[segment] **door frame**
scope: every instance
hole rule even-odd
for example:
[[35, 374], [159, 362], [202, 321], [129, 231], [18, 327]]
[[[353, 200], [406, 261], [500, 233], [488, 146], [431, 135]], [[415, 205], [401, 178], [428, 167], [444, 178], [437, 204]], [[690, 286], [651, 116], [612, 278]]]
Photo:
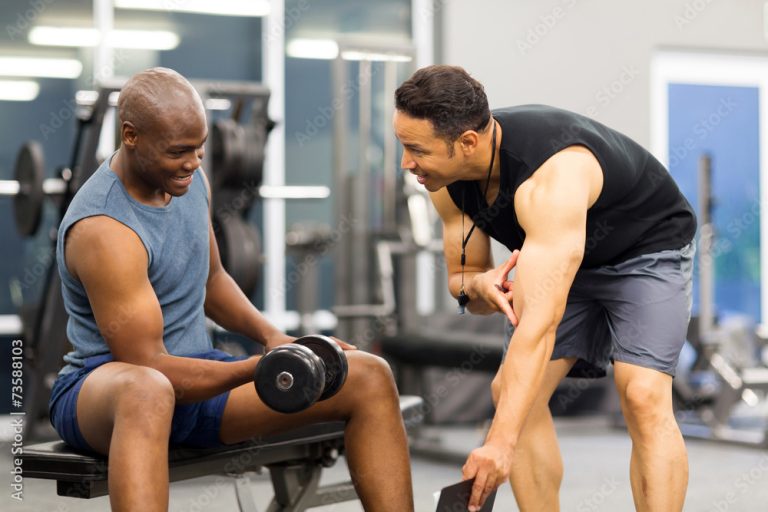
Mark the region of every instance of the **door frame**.
[[745, 86], [758, 88], [759, 101], [759, 157], [760, 217], [760, 277], [761, 317], [759, 323], [768, 322], [768, 56], [664, 50], [654, 53], [651, 63], [651, 151], [667, 168], [669, 164], [669, 134], [668, 87], [669, 83], [721, 86]]

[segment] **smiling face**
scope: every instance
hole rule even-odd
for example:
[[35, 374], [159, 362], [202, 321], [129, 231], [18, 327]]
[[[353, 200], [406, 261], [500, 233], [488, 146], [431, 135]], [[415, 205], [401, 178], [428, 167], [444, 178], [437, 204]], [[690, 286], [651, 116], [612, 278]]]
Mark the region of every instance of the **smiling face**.
[[127, 137], [128, 141], [132, 146], [137, 164], [135, 176], [145, 183], [148, 188], [163, 192], [173, 196], [180, 196], [186, 193], [191, 184], [194, 171], [200, 166], [204, 155], [203, 147], [208, 135], [207, 125], [204, 113], [192, 108], [181, 110], [167, 109], [164, 116], [158, 116], [154, 123], [142, 130], [138, 129]]
[[460, 171], [464, 166], [466, 156], [458, 140], [451, 143], [436, 135], [432, 124], [429, 120], [416, 118], [396, 109], [393, 120], [395, 135], [403, 146], [403, 152], [401, 167], [415, 175], [419, 183], [423, 185], [428, 191], [433, 192], [460, 179]]
[[199, 96], [189, 83], [180, 75], [169, 70], [152, 69], [131, 78], [121, 92], [119, 106], [120, 110], [122, 147], [127, 155], [127, 180], [140, 196], [150, 201], [166, 202], [166, 195], [181, 196], [188, 191], [194, 171], [200, 166], [203, 156], [203, 146], [208, 133], [204, 107]]

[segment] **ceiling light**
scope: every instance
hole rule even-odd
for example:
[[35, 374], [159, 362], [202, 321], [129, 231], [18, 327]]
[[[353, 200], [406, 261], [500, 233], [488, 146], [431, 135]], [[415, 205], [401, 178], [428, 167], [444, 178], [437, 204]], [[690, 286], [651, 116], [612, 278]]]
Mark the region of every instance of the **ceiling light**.
[[82, 71], [82, 64], [79, 60], [71, 59], [39, 58], [29, 57], [4, 57], [0, 56], [0, 76], [38, 77], [57, 78], [75, 78], [79, 77]]
[[328, 39], [293, 39], [286, 44], [286, 54], [290, 57], [312, 59], [335, 59], [339, 53], [339, 47], [336, 41]]
[[0, 101], [32, 101], [38, 96], [39, 90], [39, 84], [34, 81], [18, 81], [0, 80]]
[[[101, 33], [97, 28], [77, 27], [61, 27], [39, 26], [32, 28], [29, 34], [29, 42], [36, 45], [51, 46], [82, 47], [95, 47], [101, 43]], [[127, 30], [114, 29], [108, 32], [106, 39], [107, 46], [114, 48], [131, 49], [169, 50], [177, 47], [179, 43], [179, 36], [171, 31]]]
[[163, 11], [172, 11], [205, 14], [235, 16], [248, 16], [255, 17], [268, 15], [270, 11], [270, 6], [268, 0], [189, 0], [166, 2], [154, 0], [114, 0], [115, 7], [123, 9], [133, 9]]
[[363, 60], [374, 61], [406, 62], [410, 62], [413, 58], [411, 56], [407, 55], [391, 53], [386, 53], [362, 51], [354, 51], [351, 50], [347, 51], [343, 51], [341, 55], [344, 60], [357, 61]]

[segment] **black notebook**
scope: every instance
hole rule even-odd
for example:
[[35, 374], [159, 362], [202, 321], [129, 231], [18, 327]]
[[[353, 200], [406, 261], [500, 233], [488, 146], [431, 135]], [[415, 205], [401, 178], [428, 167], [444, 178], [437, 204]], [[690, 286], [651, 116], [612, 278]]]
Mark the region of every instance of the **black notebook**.
[[[466, 480], [456, 484], [448, 486], [442, 489], [438, 503], [436, 512], [465, 512], [470, 498], [474, 479]], [[480, 512], [492, 512], [496, 494], [495, 489], [488, 497]]]

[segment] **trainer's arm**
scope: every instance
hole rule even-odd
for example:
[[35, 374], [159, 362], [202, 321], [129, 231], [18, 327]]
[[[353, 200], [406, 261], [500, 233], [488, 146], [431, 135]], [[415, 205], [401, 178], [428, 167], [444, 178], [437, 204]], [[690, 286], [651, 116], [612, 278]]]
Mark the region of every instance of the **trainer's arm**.
[[[526, 230], [526, 238], [518, 259], [513, 301], [519, 322], [512, 336], [507, 354], [501, 369], [501, 389], [498, 407], [488, 438], [489, 442], [502, 442], [513, 448], [542, 379], [554, 346], [555, 333], [564, 312], [569, 290], [583, 257], [588, 199], [586, 186], [566, 180], [559, 182], [553, 179], [519, 195], [515, 203], [521, 225]], [[551, 174], [567, 175], [568, 170]]]
[[515, 198], [515, 208], [520, 223], [527, 235], [519, 256], [513, 296], [513, 305], [519, 322], [511, 338], [509, 348], [500, 370], [501, 388], [496, 411], [484, 445], [471, 453], [464, 468], [464, 478], [476, 478], [470, 505], [477, 506], [491, 490], [508, 478], [511, 461], [522, 428], [540, 386], [553, 350], [556, 331], [564, 313], [570, 288], [584, 255], [587, 211], [596, 200], [602, 188], [602, 172], [596, 159], [582, 148], [568, 148], [550, 159], [535, 173], [534, 177], [519, 188]]
[[444, 256], [447, 268], [449, 292], [455, 297], [459, 296], [463, 279], [464, 291], [469, 299], [466, 307], [472, 314], [489, 314], [500, 311], [509, 318], [513, 325], [518, 324], [512, 308], [511, 281], [508, 281], [508, 274], [515, 265], [519, 251], [514, 251], [510, 258], [498, 267], [494, 269], [489, 236], [476, 227], [465, 248], [465, 264], [462, 278], [461, 247], [463, 242], [473, 225], [473, 221], [456, 207], [445, 188], [430, 194], [431, 199], [443, 222]]
[[84, 285], [98, 326], [108, 345], [115, 360], [156, 369], [169, 378], [176, 392], [177, 400], [181, 403], [203, 400], [248, 382], [252, 379], [258, 358], [253, 357], [242, 361], [224, 362], [173, 356], [168, 354], [163, 343], [163, 318], [160, 304], [148, 277], [148, 256], [140, 239], [130, 228], [104, 215], [82, 219], [69, 230], [66, 245], [66, 260], [69, 271]]

